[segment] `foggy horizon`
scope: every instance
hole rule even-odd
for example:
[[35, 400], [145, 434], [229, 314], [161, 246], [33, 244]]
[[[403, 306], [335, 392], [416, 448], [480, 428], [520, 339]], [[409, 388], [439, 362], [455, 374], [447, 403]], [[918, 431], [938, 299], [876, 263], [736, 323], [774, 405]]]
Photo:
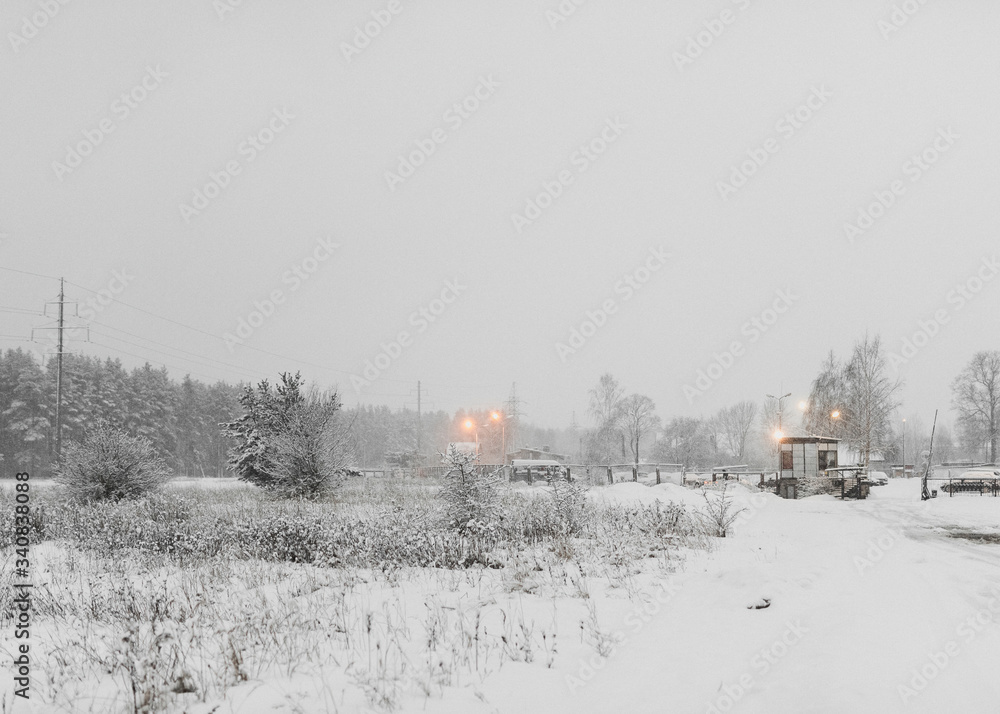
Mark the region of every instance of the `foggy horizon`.
[[[701, 7], [646, 4], [628, 13], [594, 3], [534, 7], [526, 3], [412, 6], [400, 0], [338, 9], [190, 2], [167, 9], [141, 3], [112, 15], [67, 2], [42, 24], [30, 20], [42, 5], [19, 1], [0, 12], [7, 42], [0, 69], [8, 100], [0, 111], [4, 165], [0, 175], [0, 267], [67, 279], [67, 297], [89, 312], [66, 348], [209, 380], [256, 380], [299, 369], [310, 382], [339, 387], [345, 402], [414, 407], [419, 379], [425, 410], [501, 407], [516, 381], [525, 419], [545, 428], [587, 423], [587, 391], [608, 371], [629, 391], [650, 396], [661, 416], [705, 416], [738, 401], [789, 392], [792, 416], [831, 349], [843, 359], [864, 334], [881, 335], [894, 375], [904, 379], [900, 416], [952, 422], [950, 384], [975, 352], [991, 348], [987, 327], [998, 304], [995, 219], [990, 209], [998, 159], [995, 28], [998, 9], [986, 3], [919, 6], [915, 14], [894, 15], [892, 4], [778, 9], [743, 1]], [[38, 312], [59, 293], [54, 280], [0, 270], [0, 306]], [[36, 331], [50, 318], [6, 311], [0, 347], [52, 351]], [[106, 306], [84, 288], [117, 292]]]

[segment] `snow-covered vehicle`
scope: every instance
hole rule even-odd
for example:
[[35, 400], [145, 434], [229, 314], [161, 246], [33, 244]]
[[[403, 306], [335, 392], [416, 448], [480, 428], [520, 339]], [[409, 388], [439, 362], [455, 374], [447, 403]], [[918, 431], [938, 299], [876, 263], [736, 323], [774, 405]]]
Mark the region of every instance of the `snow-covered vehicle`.
[[877, 471], [868, 472], [868, 478], [871, 484], [878, 486], [887, 485], [889, 480], [887, 475], [885, 472]]

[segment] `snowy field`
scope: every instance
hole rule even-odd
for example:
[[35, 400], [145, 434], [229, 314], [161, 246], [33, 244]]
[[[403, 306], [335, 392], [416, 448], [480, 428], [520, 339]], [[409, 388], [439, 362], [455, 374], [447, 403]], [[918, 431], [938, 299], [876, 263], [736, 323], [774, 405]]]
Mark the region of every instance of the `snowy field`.
[[[842, 502], [826, 495], [793, 502], [739, 488], [735, 498], [746, 510], [731, 536], [662, 557], [595, 563], [569, 553], [556, 560], [525, 552], [501, 569], [419, 569], [367, 572], [288, 563], [212, 563], [140, 571], [123, 562], [113, 565], [48, 542], [33, 549], [39, 589], [65, 608], [59, 618], [35, 622], [36, 676], [32, 703], [17, 702], [14, 712], [93, 712], [162, 710], [192, 714], [389, 711], [452, 714], [549, 712], [996, 712], [1000, 698], [1000, 545], [979, 537], [1000, 534], [1000, 499], [970, 496], [920, 501], [918, 479], [875, 488], [867, 502]], [[623, 484], [590, 490], [596, 505], [667, 502], [703, 507], [699, 493], [672, 485]], [[93, 608], [146, 601], [168, 613], [153, 630], [115, 631], [115, 619], [74, 609], [73, 597]], [[126, 663], [127, 680], [73, 660], [80, 648], [106, 649]], [[162, 669], [178, 674], [179, 661], [187, 663], [173, 695], [143, 704], [142, 691]], [[3, 680], [4, 711], [11, 711], [11, 680]], [[146, 596], [162, 591], [160, 606]]]

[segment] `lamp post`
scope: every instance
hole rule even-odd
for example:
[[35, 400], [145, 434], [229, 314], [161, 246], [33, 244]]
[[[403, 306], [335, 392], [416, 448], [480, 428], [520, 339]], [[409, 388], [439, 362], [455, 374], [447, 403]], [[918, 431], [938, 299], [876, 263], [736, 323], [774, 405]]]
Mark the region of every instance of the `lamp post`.
[[466, 420], [464, 425], [467, 430], [471, 430], [475, 428], [476, 455], [478, 459], [479, 452], [478, 426], [471, 420]]
[[778, 428], [775, 433], [776, 437], [780, 439], [783, 435], [782, 422], [783, 402], [785, 398], [791, 396], [791, 393], [787, 393], [780, 397], [776, 397], [770, 394], [766, 394], [765, 396], [776, 400], [778, 404]]
[[506, 452], [505, 429], [505, 422], [508, 417], [501, 415], [499, 412], [495, 411], [490, 415], [492, 419], [500, 424], [502, 429], [502, 445], [501, 464], [506, 465]]
[[905, 442], [906, 420], [904, 417], [902, 421], [902, 477], [906, 477], [906, 455]]

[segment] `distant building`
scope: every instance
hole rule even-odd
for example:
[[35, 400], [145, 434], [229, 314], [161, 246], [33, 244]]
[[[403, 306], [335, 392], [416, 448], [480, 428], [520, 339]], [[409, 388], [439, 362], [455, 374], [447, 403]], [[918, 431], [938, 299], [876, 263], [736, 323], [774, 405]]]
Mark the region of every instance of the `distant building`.
[[510, 481], [523, 480], [530, 484], [536, 480], [545, 480], [556, 477], [566, 477], [567, 469], [558, 461], [551, 459], [531, 459], [527, 460], [515, 459], [510, 462]]
[[804, 495], [810, 495], [814, 491], [816, 482], [829, 469], [836, 469], [839, 464], [838, 452], [839, 440], [835, 438], [823, 437], [786, 437], [779, 439], [779, 466], [777, 492], [780, 497], [794, 499]]
[[565, 464], [569, 459], [568, 455], [554, 453], [550, 451], [548, 446], [544, 446], [540, 448], [523, 447], [514, 452], [507, 453], [506, 463], [510, 464], [512, 460], [550, 460]]
[[783, 437], [779, 440], [780, 450], [779, 478], [790, 478], [817, 477], [822, 472], [839, 466], [839, 439], [827, 437]]
[[466, 453], [473, 456], [478, 456], [481, 450], [479, 442], [450, 442], [448, 445], [448, 449], [449, 453], [453, 449], [457, 452], [462, 453]]

